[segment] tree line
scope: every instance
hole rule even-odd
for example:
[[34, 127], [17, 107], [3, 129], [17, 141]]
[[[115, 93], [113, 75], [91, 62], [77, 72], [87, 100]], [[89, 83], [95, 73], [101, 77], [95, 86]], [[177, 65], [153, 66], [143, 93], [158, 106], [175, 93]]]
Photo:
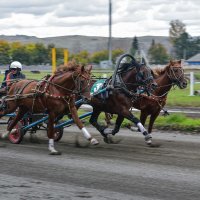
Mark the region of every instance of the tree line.
[[[151, 44], [148, 50], [148, 57], [150, 61], [151, 64], [163, 64], [167, 63], [170, 59], [185, 59], [185, 60], [191, 57], [200, 52], [200, 38], [198, 37], [192, 37], [186, 30], [186, 25], [182, 22], [179, 20], [173, 20], [170, 22], [169, 35], [169, 40], [172, 46], [172, 48], [170, 52], [168, 52], [165, 46], [160, 43], [158, 43], [154, 40], [152, 40]], [[135, 36], [133, 39], [131, 46], [130, 53], [134, 56], [140, 49], [138, 38]]]
[[[63, 49], [61, 48], [57, 48], [54, 44], [50, 44], [47, 46], [41, 43], [33, 43], [23, 44], [20, 42], [14, 42], [10, 43], [6, 41], [2, 40], [0, 40], [0, 65], [7, 65], [13, 61], [16, 60], [24, 64], [25, 65], [32, 65], [51, 64], [52, 54], [52, 48], [55, 48], [56, 48], [56, 57], [57, 61], [57, 65], [63, 64], [63, 56], [64, 58]], [[71, 53], [69, 55], [69, 60], [75, 59], [76, 61], [84, 64], [91, 63], [98, 63], [103, 60], [108, 60], [108, 50], [104, 50], [96, 52], [91, 54], [85, 50], [75, 54]], [[113, 61], [121, 54], [123, 53], [123, 49], [116, 49], [112, 51], [112, 55]]]

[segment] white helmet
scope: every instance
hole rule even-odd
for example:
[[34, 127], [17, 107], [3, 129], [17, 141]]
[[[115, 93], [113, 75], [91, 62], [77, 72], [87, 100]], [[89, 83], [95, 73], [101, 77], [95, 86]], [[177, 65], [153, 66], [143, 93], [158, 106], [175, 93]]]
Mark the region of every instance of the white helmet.
[[18, 68], [22, 70], [22, 64], [21, 63], [17, 61], [13, 61], [10, 65], [10, 69], [17, 69]]

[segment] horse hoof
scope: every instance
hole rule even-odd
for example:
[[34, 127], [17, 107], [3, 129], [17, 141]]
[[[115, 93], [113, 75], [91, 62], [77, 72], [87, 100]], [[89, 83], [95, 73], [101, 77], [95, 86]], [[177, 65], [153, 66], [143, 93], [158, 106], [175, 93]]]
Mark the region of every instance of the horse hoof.
[[109, 138], [108, 137], [104, 137], [103, 139], [105, 143], [110, 144], [111, 142]]
[[114, 140], [113, 142], [112, 137], [104, 137], [103, 139], [105, 143], [110, 144], [114, 144]]
[[105, 135], [112, 134], [113, 130], [109, 128], [106, 128], [106, 130], [105, 128], [103, 132]]
[[121, 142], [121, 140], [113, 140], [112, 137], [106, 137], [103, 139], [105, 143], [110, 144], [117, 144]]
[[94, 138], [93, 137], [90, 141], [91, 144], [94, 145], [98, 145], [99, 144], [98, 140], [97, 140]]
[[147, 145], [153, 144], [152, 143], [152, 138], [151, 134], [147, 134], [146, 136], [145, 134], [145, 141]]
[[61, 155], [62, 153], [58, 151], [52, 151], [54, 152], [50, 152], [49, 155]]
[[1, 135], [2, 140], [3, 139], [7, 139], [8, 137], [8, 133], [4, 133], [2, 134]]
[[159, 148], [161, 145], [162, 144], [152, 143], [147, 145], [150, 147], [153, 148]]

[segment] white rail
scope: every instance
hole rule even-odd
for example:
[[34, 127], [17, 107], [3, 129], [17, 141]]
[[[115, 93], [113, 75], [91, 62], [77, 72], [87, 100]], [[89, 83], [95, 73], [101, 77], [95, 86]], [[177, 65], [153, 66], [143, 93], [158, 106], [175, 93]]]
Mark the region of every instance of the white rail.
[[200, 84], [200, 82], [195, 81], [194, 72], [190, 72], [190, 95], [188, 96], [194, 96], [194, 85], [196, 84]]

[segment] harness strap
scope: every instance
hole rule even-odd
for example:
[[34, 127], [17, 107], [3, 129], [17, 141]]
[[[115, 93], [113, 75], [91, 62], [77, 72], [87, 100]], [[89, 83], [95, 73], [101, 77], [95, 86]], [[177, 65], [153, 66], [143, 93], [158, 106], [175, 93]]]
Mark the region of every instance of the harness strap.
[[21, 94], [26, 87], [31, 83], [35, 81], [33, 80], [32, 80], [28, 82], [23, 85], [24, 86], [19, 89], [21, 90], [17, 90], [16, 93], [17, 94]]

